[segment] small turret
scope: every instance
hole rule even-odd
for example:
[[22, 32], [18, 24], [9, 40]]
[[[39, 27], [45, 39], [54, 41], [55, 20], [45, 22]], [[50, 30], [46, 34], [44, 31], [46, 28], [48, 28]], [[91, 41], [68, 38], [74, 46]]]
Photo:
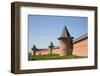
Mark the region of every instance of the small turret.
[[34, 44], [32, 48], [33, 55], [35, 55], [36, 51], [38, 50]]
[[54, 46], [52, 42], [51, 42], [49, 46], [50, 53], [52, 56], [52, 50]]

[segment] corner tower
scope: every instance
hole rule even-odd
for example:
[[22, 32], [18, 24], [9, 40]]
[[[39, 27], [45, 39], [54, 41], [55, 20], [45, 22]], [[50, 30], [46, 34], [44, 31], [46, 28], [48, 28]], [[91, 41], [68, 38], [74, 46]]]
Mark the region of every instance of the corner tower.
[[71, 55], [72, 54], [73, 46], [72, 41], [73, 37], [71, 37], [70, 33], [68, 31], [67, 27], [65, 26], [61, 35], [62, 36], [58, 38], [60, 42], [60, 56]]

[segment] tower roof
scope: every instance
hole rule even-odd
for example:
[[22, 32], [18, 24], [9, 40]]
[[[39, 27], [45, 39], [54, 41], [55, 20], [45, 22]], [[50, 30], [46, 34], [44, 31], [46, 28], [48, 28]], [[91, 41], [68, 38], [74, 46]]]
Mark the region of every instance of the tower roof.
[[70, 37], [70, 35], [66, 26], [64, 26], [63, 33], [62, 31], [61, 37]]
[[52, 40], [49, 46], [50, 47], [54, 47]]
[[67, 27], [65, 25], [64, 28], [60, 38], [58, 39], [64, 38], [71, 37], [69, 32], [68, 31]]
[[32, 50], [37, 50], [36, 46], [34, 45], [33, 44]]

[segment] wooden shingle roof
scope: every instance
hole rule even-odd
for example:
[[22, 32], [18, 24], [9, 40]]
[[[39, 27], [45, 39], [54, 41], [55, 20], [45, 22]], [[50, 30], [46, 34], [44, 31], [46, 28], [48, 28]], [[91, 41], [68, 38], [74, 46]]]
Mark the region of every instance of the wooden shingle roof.
[[65, 25], [63, 31], [61, 35], [58, 39], [62, 39], [70, 37], [71, 38], [72, 38], [66, 26]]
[[88, 38], [88, 33], [85, 34], [73, 40], [73, 43], [75, 43], [82, 40], [86, 38]]

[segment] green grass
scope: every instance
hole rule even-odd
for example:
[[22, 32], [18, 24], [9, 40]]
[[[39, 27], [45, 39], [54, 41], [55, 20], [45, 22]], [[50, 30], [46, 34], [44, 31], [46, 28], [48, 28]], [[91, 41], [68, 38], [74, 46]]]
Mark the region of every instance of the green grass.
[[36, 56], [29, 54], [28, 56], [28, 60], [51, 60], [64, 59], [74, 59], [81, 58], [85, 58], [87, 57], [83, 57], [71, 55], [63, 56], [59, 56], [58, 54], [48, 55], [50, 54], [46, 55], [34, 55]]

